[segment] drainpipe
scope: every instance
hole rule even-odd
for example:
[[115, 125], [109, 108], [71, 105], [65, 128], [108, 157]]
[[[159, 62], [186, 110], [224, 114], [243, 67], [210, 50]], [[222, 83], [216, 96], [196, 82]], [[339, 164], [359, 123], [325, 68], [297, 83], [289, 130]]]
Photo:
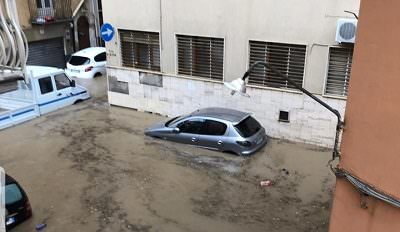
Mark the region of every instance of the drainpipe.
[[160, 36], [159, 34], [160, 40], [160, 50], [164, 49], [163, 48], [162, 37], [162, 30], [163, 32], [162, 27], [162, 0], [159, 0], [159, 5], [160, 9], [159, 13], [160, 17], [159, 16], [160, 28]]

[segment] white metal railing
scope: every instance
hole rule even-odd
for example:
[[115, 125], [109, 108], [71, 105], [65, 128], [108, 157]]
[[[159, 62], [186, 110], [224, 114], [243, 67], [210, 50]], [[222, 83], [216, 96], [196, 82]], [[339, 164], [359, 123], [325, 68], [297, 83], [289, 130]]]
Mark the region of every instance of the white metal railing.
[[27, 40], [24, 33], [20, 27], [17, 9], [15, 0], [0, 0], [0, 81], [5, 77], [12, 76], [12, 73], [17, 71], [19, 76], [20, 75], [25, 77], [26, 63], [28, 55], [28, 49]]
[[52, 7], [48, 7], [46, 8], [37, 8], [36, 14], [36, 19], [37, 23], [45, 23], [45, 22], [50, 20], [54, 20], [54, 9]]

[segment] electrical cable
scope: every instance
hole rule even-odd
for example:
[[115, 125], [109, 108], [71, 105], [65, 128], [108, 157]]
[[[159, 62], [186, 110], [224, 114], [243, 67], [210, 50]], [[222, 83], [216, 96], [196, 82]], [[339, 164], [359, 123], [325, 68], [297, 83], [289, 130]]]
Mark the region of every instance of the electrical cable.
[[340, 178], [344, 178], [348, 180], [358, 191], [369, 196], [371, 196], [378, 199], [383, 201], [395, 207], [400, 208], [400, 201], [389, 195], [378, 190], [374, 187], [370, 186], [370, 185], [365, 183], [358, 178], [351, 174], [347, 171], [343, 169], [338, 168], [334, 168], [330, 167], [334, 173], [336, 177]]

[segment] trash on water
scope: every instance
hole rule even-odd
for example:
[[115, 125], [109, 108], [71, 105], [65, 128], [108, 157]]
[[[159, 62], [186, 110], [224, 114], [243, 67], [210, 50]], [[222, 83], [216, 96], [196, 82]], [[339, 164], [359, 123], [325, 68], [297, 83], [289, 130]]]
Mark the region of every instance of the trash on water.
[[271, 180], [264, 180], [260, 182], [260, 186], [263, 187], [268, 187], [273, 185], [273, 181]]
[[289, 175], [289, 171], [287, 169], [283, 168], [281, 171], [286, 175]]
[[44, 229], [47, 225], [48, 224], [42, 223], [37, 225], [36, 226], [36, 231], [40, 231]]

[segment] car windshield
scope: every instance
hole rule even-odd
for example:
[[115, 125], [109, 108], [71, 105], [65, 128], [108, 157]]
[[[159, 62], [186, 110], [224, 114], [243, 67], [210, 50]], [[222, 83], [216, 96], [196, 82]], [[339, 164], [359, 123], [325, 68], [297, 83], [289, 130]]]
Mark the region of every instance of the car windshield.
[[78, 56], [72, 56], [69, 62], [72, 65], [76, 65], [74, 66], [81, 65], [85, 65], [90, 63], [90, 59], [86, 57]]
[[239, 124], [235, 125], [235, 129], [239, 132], [240, 135], [246, 138], [251, 136], [258, 132], [261, 128], [261, 125], [258, 123], [259, 122], [252, 117], [250, 116], [240, 122]]
[[184, 118], [188, 116], [177, 116], [179, 117], [175, 117], [171, 119], [165, 123], [165, 127], [166, 125], [167, 127], [174, 124]]
[[21, 200], [22, 198], [22, 194], [18, 186], [14, 183], [10, 184], [5, 186], [5, 201], [6, 205], [12, 204], [17, 202]]

